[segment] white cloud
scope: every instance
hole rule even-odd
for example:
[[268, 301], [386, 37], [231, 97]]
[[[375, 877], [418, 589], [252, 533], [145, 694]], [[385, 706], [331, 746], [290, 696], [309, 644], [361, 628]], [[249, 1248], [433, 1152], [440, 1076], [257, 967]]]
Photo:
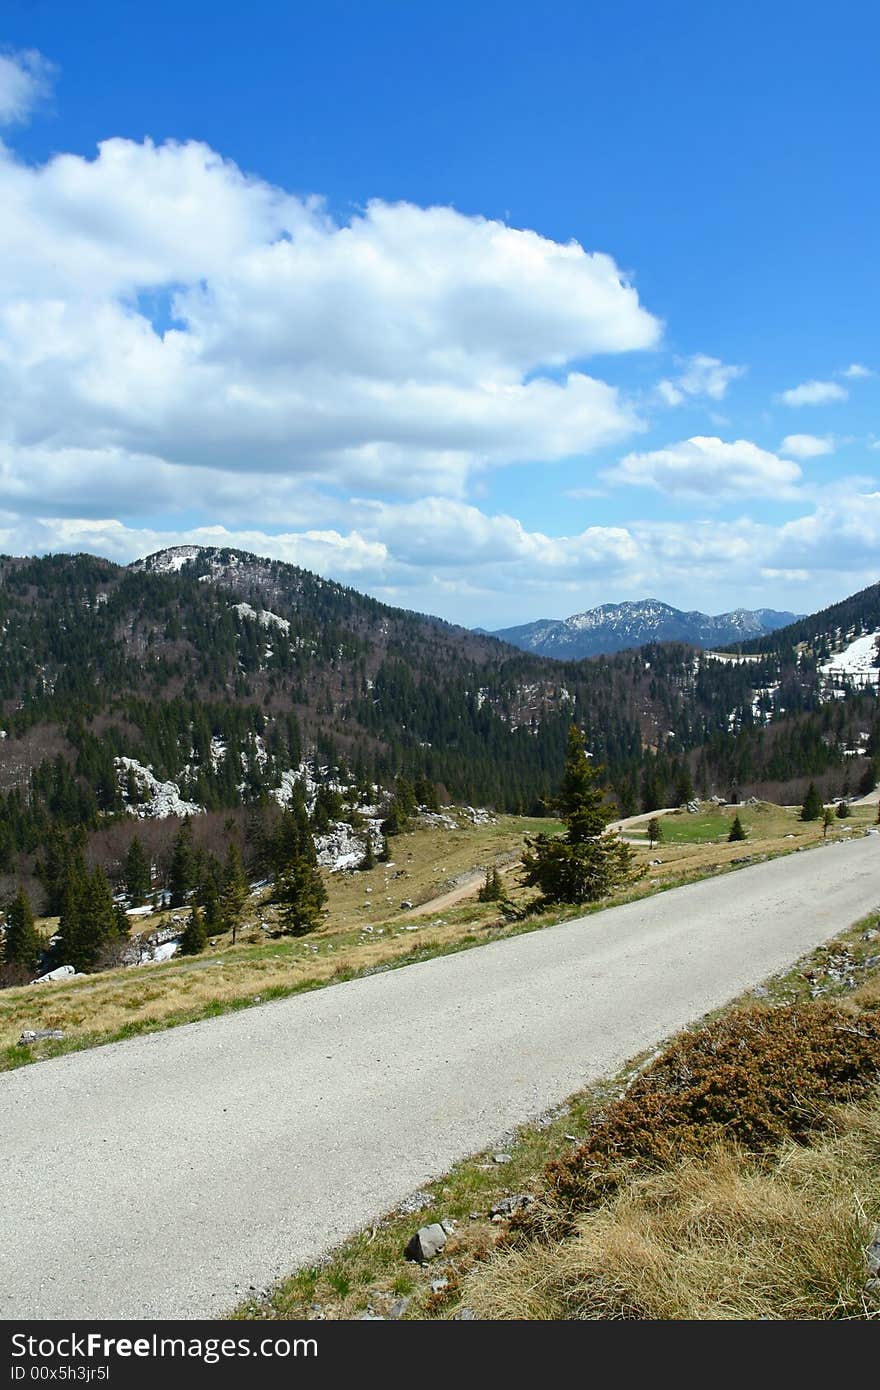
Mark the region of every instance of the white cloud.
[[695, 354], [688, 358], [678, 359], [683, 371], [675, 378], [661, 380], [656, 387], [657, 394], [664, 403], [670, 406], [682, 405], [688, 398], [706, 397], [715, 401], [723, 399], [731, 381], [743, 376], [747, 370], [746, 366], [726, 365], [719, 359], [703, 354]]
[[115, 451], [118, 472], [146, 456], [171, 468], [285, 476], [378, 492], [441, 491], [460, 496], [471, 473], [492, 466], [573, 456], [632, 435], [643, 424], [620, 390], [565, 364], [588, 356], [651, 347], [661, 331], [609, 256], [444, 208], [373, 202], [339, 226], [315, 199], [300, 199], [244, 173], [202, 144], [138, 144], [114, 138], [103, 143], [93, 161], [65, 154], [31, 169], [0, 146], [0, 404], [19, 473], [25, 472], [28, 449], [55, 455], [56, 472], [67, 457]]
[[701, 497], [714, 501], [734, 497], [774, 498], [791, 496], [801, 477], [799, 466], [743, 439], [727, 443], [716, 437], [697, 436], [660, 449], [627, 455], [614, 467], [605, 471], [602, 476], [609, 482], [654, 489], [665, 493]]
[[864, 490], [830, 495], [807, 513], [778, 527], [743, 517], [727, 521], [699, 517], [685, 521], [634, 520], [624, 525], [592, 525], [558, 536], [530, 530], [512, 515], [492, 515], [448, 497], [431, 497], [412, 502], [382, 503], [371, 500], [350, 503], [344, 526], [282, 531], [219, 525], [165, 530], [125, 525], [117, 520], [42, 517], [23, 521], [16, 514], [0, 513], [0, 550], [21, 553], [85, 549], [124, 562], [171, 544], [232, 546], [295, 563], [369, 591], [392, 602], [469, 622], [496, 620], [495, 625], [540, 615], [563, 616], [619, 594], [636, 598], [652, 593], [681, 605], [711, 611], [749, 604], [787, 605], [805, 611], [876, 580], [876, 558], [880, 550], [880, 491]]
[[870, 369], [859, 363], [853, 363], [839, 373], [842, 377], [853, 379], [860, 379], [872, 377], [876, 374]]
[[807, 459], [833, 453], [836, 447], [834, 437], [830, 435], [819, 437], [808, 434], [793, 434], [785, 437], [780, 446], [780, 451], [786, 455], [791, 455], [800, 459]]
[[827, 381], [811, 380], [781, 393], [779, 399], [787, 405], [794, 407], [805, 405], [820, 405], [848, 400], [848, 391], [835, 382]]
[[55, 66], [49, 62], [35, 49], [17, 52], [0, 52], [0, 126], [26, 122], [34, 109], [49, 93], [56, 71]]

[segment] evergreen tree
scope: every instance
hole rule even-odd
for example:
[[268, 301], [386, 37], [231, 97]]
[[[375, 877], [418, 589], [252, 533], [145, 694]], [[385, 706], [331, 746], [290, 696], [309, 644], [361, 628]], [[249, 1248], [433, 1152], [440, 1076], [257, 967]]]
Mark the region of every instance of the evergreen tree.
[[151, 866], [139, 838], [135, 836], [132, 840], [125, 859], [124, 877], [126, 892], [132, 906], [140, 906], [145, 902], [149, 894], [151, 885]]
[[814, 782], [811, 781], [804, 799], [800, 815], [801, 821], [811, 821], [819, 819], [823, 815], [824, 805], [822, 799], [815, 786]]
[[647, 827], [647, 831], [649, 842], [649, 846], [652, 850], [654, 845], [662, 840], [663, 834], [661, 822], [658, 817], [652, 817], [649, 821]]
[[737, 814], [731, 826], [728, 837], [728, 842], [736, 842], [746, 840], [746, 832], [741, 822], [739, 814]]
[[224, 866], [219, 908], [221, 927], [232, 932], [234, 945], [248, 893], [248, 883], [245, 875], [240, 853], [236, 844], [231, 842], [228, 849]]
[[41, 950], [41, 941], [35, 926], [33, 915], [29, 901], [24, 889], [20, 887], [15, 897], [9, 905], [6, 914], [6, 928], [4, 942], [4, 962], [9, 965], [17, 965], [31, 973], [36, 972]]
[[841, 819], [848, 818], [851, 814], [850, 806], [846, 800], [841, 799], [838, 804], [836, 810], [836, 816]]
[[828, 831], [834, 823], [835, 816], [830, 807], [824, 808], [823, 819], [823, 839], [827, 837]]
[[275, 892], [276, 899], [281, 905], [280, 919], [284, 933], [297, 936], [304, 935], [316, 929], [320, 924], [321, 914], [327, 895], [320, 872], [305, 856], [300, 856], [287, 867], [278, 879]]
[[538, 888], [544, 901], [574, 903], [598, 900], [632, 876], [635, 855], [633, 849], [605, 828], [614, 813], [606, 799], [601, 777], [603, 769], [593, 765], [586, 752], [584, 734], [572, 724], [568, 738], [568, 750], [560, 793], [553, 804], [568, 828], [563, 836], [551, 837], [544, 834], [526, 838], [522, 862], [524, 884]]
[[686, 765], [679, 775], [676, 781], [674, 800], [676, 805], [684, 805], [694, 798], [695, 793], [689, 769]]
[[486, 868], [484, 882], [478, 892], [478, 902], [495, 902], [503, 900], [504, 892], [499, 873], [497, 867]]
[[180, 941], [180, 950], [182, 955], [192, 955], [200, 953], [206, 946], [208, 938], [208, 931], [202, 911], [194, 904], [192, 908], [188, 922]]
[[172, 907], [180, 907], [185, 904], [195, 882], [195, 860], [192, 842], [192, 826], [190, 817], [186, 816], [182, 823], [174, 844], [169, 881]]
[[367, 872], [374, 868], [376, 862], [372, 842], [372, 837], [368, 831], [365, 838], [365, 847], [364, 854], [358, 867], [359, 871]]
[[103, 872], [98, 866], [90, 875], [86, 870], [80, 854], [71, 860], [59, 924], [60, 950], [64, 963], [73, 965], [77, 971], [87, 971], [95, 967], [105, 946], [118, 935], [117, 917], [111, 889]]

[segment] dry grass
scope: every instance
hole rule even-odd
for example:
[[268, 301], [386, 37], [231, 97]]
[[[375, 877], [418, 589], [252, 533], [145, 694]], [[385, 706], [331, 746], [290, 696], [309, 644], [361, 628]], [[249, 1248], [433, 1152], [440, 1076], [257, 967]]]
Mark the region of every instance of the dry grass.
[[718, 1149], [705, 1160], [681, 1163], [658, 1174], [635, 1177], [608, 1203], [579, 1219], [575, 1235], [553, 1246], [534, 1241], [526, 1247], [501, 1253], [466, 1277], [461, 1298], [483, 1319], [815, 1319], [880, 1317], [880, 1304], [866, 1290], [865, 1248], [880, 1214], [880, 1097], [870, 1103], [835, 1111], [834, 1131], [805, 1148], [786, 1144], [771, 1168], [762, 1167], [741, 1151]]

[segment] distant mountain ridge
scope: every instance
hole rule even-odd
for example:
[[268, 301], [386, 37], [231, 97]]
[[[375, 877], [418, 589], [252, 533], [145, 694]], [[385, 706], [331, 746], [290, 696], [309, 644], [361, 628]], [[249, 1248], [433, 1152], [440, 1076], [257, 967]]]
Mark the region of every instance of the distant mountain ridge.
[[561, 620], [543, 620], [495, 631], [490, 635], [536, 655], [564, 660], [577, 660], [594, 655], [614, 653], [653, 642], [678, 641], [704, 647], [724, 646], [765, 636], [796, 621], [799, 615], [764, 608], [756, 610], [738, 609], [715, 616], [695, 611], [682, 611], [658, 600], [650, 599], [603, 605]]

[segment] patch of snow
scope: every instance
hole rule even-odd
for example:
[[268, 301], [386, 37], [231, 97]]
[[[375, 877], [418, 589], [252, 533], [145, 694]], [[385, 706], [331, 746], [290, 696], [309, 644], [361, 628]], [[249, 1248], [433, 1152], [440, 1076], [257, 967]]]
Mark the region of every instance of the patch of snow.
[[141, 917], [149, 915], [154, 911], [151, 905], [145, 905], [129, 908], [125, 910], [126, 916], [131, 917]]
[[232, 606], [234, 611], [238, 614], [240, 618], [258, 621], [263, 628], [276, 627], [287, 633], [290, 628], [290, 621], [267, 610], [255, 610], [249, 603], [242, 602]]
[[155, 963], [167, 960], [173, 957], [179, 950], [179, 941], [168, 941], [155, 947], [152, 954], [152, 962]]
[[842, 682], [852, 686], [863, 687], [880, 685], [880, 657], [878, 657], [878, 643], [880, 632], [875, 631], [858, 637], [849, 643], [844, 650], [834, 655], [818, 667], [819, 672], [834, 686]]

